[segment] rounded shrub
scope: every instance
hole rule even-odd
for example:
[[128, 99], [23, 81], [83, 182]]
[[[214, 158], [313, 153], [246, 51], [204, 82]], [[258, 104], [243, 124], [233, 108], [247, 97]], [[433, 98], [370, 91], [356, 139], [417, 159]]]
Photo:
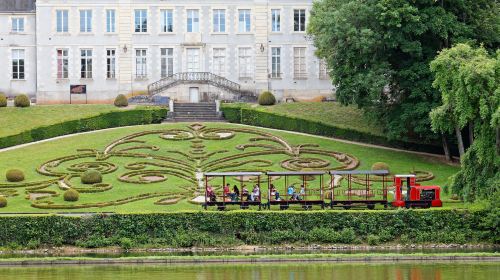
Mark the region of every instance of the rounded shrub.
[[72, 202], [78, 201], [79, 199], [79, 192], [74, 189], [67, 189], [69, 190], [65, 191], [63, 196], [65, 201]]
[[124, 94], [119, 94], [115, 99], [114, 104], [115, 106], [120, 107], [127, 107], [128, 105], [128, 101]]
[[7, 199], [5, 197], [1, 196], [0, 197], [0, 208], [3, 208], [7, 206]]
[[25, 178], [24, 172], [22, 170], [16, 169], [11, 169], [6, 172], [6, 178], [8, 182], [20, 182], [24, 180]]
[[258, 100], [259, 105], [267, 106], [276, 104], [276, 99], [274, 95], [270, 92], [268, 91], [264, 91], [259, 95]]
[[81, 182], [84, 184], [92, 184], [101, 183], [102, 181], [102, 175], [99, 171], [95, 170], [88, 170], [84, 172], [81, 177]]
[[1, 92], [0, 93], [0, 107], [6, 107], [7, 105], [7, 98], [5, 94]]
[[375, 163], [371, 166], [371, 170], [373, 171], [380, 170], [386, 170], [390, 172], [389, 165], [387, 163], [381, 162], [377, 162]]
[[16, 96], [14, 100], [14, 105], [17, 107], [29, 107], [30, 105], [30, 100], [28, 96], [24, 94], [23, 94]]

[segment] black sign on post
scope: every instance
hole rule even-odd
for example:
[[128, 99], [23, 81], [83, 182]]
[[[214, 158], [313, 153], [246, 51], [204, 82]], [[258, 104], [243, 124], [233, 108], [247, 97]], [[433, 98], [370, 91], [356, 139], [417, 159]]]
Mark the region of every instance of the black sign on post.
[[70, 104], [72, 104], [72, 95], [85, 95], [86, 101], [86, 103], [88, 103], [87, 94], [87, 90], [86, 85], [70, 85]]

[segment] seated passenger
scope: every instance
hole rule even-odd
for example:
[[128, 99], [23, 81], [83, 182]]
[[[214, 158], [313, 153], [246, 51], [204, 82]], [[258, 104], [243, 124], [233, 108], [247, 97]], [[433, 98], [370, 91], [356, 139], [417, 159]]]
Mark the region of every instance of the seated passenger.
[[280, 199], [281, 201], [280, 196], [279, 192], [278, 192], [273, 184], [271, 184], [270, 189], [270, 197], [272, 200], [274, 196], [274, 200], [279, 201]]
[[260, 189], [258, 185], [255, 185], [252, 191], [251, 197], [251, 201], [259, 201], [260, 195]]
[[294, 185], [290, 185], [287, 190], [287, 194], [290, 198], [290, 200], [296, 200], [296, 195], [295, 190], [293, 186]]
[[234, 192], [230, 193], [230, 196], [232, 201], [238, 201], [240, 196], [240, 192], [237, 186], [235, 184], [233, 187], [233, 191]]
[[223, 187], [223, 195], [225, 199], [229, 201], [230, 199], [231, 201], [230, 190], [230, 185], [229, 183], [227, 184]]
[[250, 198], [250, 196], [247, 187], [246, 189], [246, 185], [243, 185], [242, 190], [242, 197], [247, 199], [246, 200], [247, 202]]
[[214, 191], [212, 187], [211, 186], [207, 186], [206, 192], [207, 194], [208, 201], [212, 202], [216, 202], [216, 196]]
[[299, 195], [297, 196], [297, 200], [303, 200], [305, 197], [305, 186], [303, 185], [301, 185], [301, 187]]

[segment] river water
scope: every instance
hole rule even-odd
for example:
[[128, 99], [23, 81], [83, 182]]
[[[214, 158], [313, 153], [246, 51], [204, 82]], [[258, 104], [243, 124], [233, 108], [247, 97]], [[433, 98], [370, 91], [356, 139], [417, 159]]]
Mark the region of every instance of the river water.
[[499, 279], [500, 263], [476, 262], [434, 262], [430, 263], [412, 262], [390, 263], [310, 263], [304, 262], [299, 264], [288, 263], [284, 264], [236, 264], [224, 265], [220, 264], [210, 265], [103, 265], [96, 266], [88, 265], [9, 267], [0, 267], [1, 280], [22, 279], [67, 279], [76, 280], [85, 279], [124, 280], [139, 279], [144, 280], [169, 279], [182, 279], [211, 280], [228, 279], [247, 280], [287, 279], [291, 280], [314, 279], [320, 279], [359, 280], [363, 279], [384, 280], [449, 280], [471, 279], [482, 280]]

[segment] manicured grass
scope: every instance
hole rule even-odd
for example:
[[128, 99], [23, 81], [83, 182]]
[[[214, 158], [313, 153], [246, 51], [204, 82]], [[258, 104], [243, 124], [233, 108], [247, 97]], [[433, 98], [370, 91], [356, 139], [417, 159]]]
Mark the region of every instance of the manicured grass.
[[10, 107], [0, 108], [0, 123], [2, 124], [0, 127], [0, 137], [17, 134], [30, 129], [59, 123], [70, 120], [74, 120], [98, 115], [107, 112], [132, 109], [132, 107], [123, 109], [118, 108], [112, 105], [41, 105], [24, 108], [20, 108]]
[[[292, 150], [303, 144], [313, 144], [317, 147], [304, 147], [298, 158], [303, 159], [315, 158], [321, 162], [327, 162], [326, 169], [338, 167], [343, 164], [331, 156], [328, 152], [339, 152], [354, 156], [360, 160], [359, 169], [369, 169], [374, 162], [382, 161], [388, 163], [393, 173], [407, 173], [413, 170], [430, 171], [436, 177], [431, 181], [422, 183], [443, 186], [451, 175], [458, 171], [458, 167], [444, 164], [437, 158], [343, 143], [329, 139], [258, 128], [228, 124], [205, 124], [207, 128], [223, 129], [222, 134], [233, 130], [235, 135], [231, 138], [220, 140], [197, 139], [181, 140], [170, 140], [159, 137], [160, 133], [138, 136], [113, 148], [109, 145], [116, 140], [134, 133], [155, 130], [168, 131], [173, 129], [194, 132], [184, 123], [120, 128], [70, 137], [0, 153], [0, 192], [13, 189], [17, 195], [8, 197], [8, 207], [0, 208], [0, 212], [28, 212], [33, 213], [56, 212], [93, 212], [110, 211], [123, 213], [177, 211], [182, 210], [200, 210], [201, 206], [187, 202], [204, 191], [197, 186], [194, 171], [187, 171], [188, 180], [171, 174], [168, 170], [180, 170], [173, 160], [180, 160], [194, 170], [205, 171], [276, 171], [285, 170], [280, 162], [295, 158], [286, 152], [283, 145], [269, 139], [269, 135], [277, 137], [286, 143]], [[61, 157], [90, 152], [76, 149], [95, 149], [98, 153], [92, 152], [88, 157], [73, 159], [48, 168], [53, 171], [67, 174], [76, 172], [66, 169], [74, 164], [88, 162], [107, 162], [116, 165], [118, 169], [112, 173], [104, 174], [104, 183], [112, 185], [112, 189], [102, 192], [80, 194], [80, 202], [64, 202], [62, 196], [63, 191], [56, 183], [44, 189], [59, 194], [59, 196], [42, 199], [46, 203], [51, 203], [65, 207], [87, 203], [104, 203], [151, 193], [174, 194], [181, 194], [185, 199], [172, 205], [155, 205], [161, 196], [146, 198], [120, 205], [71, 209], [38, 209], [31, 206], [32, 201], [26, 198], [26, 186], [10, 184], [5, 180], [4, 175], [7, 170], [13, 168], [23, 169], [26, 174], [26, 182], [39, 182], [57, 178], [43, 175], [36, 172], [36, 168], [48, 161]], [[122, 175], [135, 170], [142, 171], [166, 170], [167, 181], [145, 184], [122, 182], [118, 180]], [[206, 159], [194, 159], [196, 146], [201, 144]], [[266, 154], [247, 154], [242, 158], [230, 158], [245, 153], [261, 152], [267, 150], [283, 151]], [[85, 188], [90, 186], [80, 184], [80, 177], [68, 180], [74, 187]], [[281, 178], [274, 182], [284, 195], [284, 180]], [[158, 167], [149, 163], [165, 163], [175, 167]], [[464, 204], [455, 203], [444, 206], [460, 209]], [[145, 162], [146, 166], [136, 166], [132, 169], [129, 164]], [[300, 185], [301, 179], [295, 178], [288, 182]], [[228, 167], [217, 166], [216, 160], [220, 160], [221, 164], [231, 163]], [[215, 186], [220, 186], [223, 182], [215, 180], [210, 183]], [[129, 153], [124, 156], [115, 156], [112, 152]], [[318, 178], [312, 178], [311, 188], [318, 182]], [[250, 144], [243, 152], [240, 144]], [[228, 183], [240, 185], [237, 181], [230, 179]], [[379, 183], [374, 183], [373, 189], [381, 188]], [[139, 149], [127, 150], [138, 146], [145, 146]], [[104, 156], [106, 148], [112, 153]], [[247, 182], [248, 187], [251, 191], [252, 182]], [[246, 132], [237, 130], [242, 128], [250, 130]], [[166, 157], [171, 159], [165, 161], [159, 160]], [[259, 141], [253, 141], [262, 137], [266, 138]], [[159, 148], [151, 150], [151, 145]], [[267, 187], [261, 189], [266, 192]], [[326, 152], [322, 154], [315, 151]]]

